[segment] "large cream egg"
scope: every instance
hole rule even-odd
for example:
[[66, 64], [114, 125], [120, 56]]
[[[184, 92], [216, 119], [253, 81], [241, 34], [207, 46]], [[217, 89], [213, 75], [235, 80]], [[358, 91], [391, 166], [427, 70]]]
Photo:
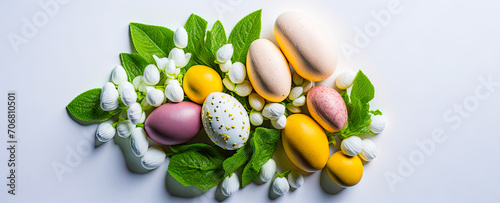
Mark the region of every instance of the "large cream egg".
[[330, 36], [319, 26], [304, 15], [298, 12], [291, 11], [281, 14], [277, 19], [274, 26], [274, 32], [276, 40], [281, 49], [289, 62], [299, 75], [306, 79], [313, 81], [318, 81], [325, 80], [333, 74], [337, 65], [337, 54], [336, 47]]
[[280, 102], [287, 98], [290, 92], [291, 81], [292, 81], [289, 67], [285, 58], [279, 49], [279, 48], [270, 41], [266, 39], [257, 39], [251, 43], [247, 57], [247, 74], [252, 85], [257, 93], [265, 99], [272, 102]]
[[235, 150], [241, 147], [245, 144], [249, 137], [250, 125], [249, 118], [245, 108], [243, 106], [239, 101], [230, 95], [219, 92], [215, 92], [208, 95], [202, 107], [202, 123], [205, 130], [210, 139], [217, 145], [226, 150]]

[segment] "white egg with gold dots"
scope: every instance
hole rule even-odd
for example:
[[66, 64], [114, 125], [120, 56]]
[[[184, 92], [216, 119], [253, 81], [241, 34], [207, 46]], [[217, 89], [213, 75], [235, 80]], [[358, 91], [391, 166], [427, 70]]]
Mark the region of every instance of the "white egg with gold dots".
[[229, 94], [219, 92], [215, 92], [208, 95], [202, 107], [202, 123], [205, 130], [210, 139], [218, 146], [227, 150], [234, 150], [238, 149], [244, 145], [248, 139], [250, 130], [250, 126], [249, 117], [246, 110], [238, 100]]

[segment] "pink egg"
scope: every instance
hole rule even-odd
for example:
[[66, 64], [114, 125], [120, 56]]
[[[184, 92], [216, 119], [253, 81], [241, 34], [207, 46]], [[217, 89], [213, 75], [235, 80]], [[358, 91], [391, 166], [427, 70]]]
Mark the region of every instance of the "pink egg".
[[345, 103], [340, 95], [337, 91], [332, 88], [322, 85], [311, 88], [307, 95], [307, 106], [310, 113], [313, 118], [326, 130], [330, 132], [337, 132], [341, 130], [345, 125], [348, 119], [348, 115]]
[[201, 113], [201, 106], [192, 102], [183, 101], [179, 103], [166, 103], [155, 109], [147, 118], [145, 122], [145, 130], [149, 138], [158, 143], [165, 145], [175, 145], [184, 143], [192, 139], [201, 130], [201, 121], [200, 117]]

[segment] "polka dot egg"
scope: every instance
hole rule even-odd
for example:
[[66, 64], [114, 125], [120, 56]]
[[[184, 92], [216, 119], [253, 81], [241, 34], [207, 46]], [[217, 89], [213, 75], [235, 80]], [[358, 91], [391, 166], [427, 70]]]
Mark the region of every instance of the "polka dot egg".
[[217, 145], [226, 150], [234, 150], [238, 149], [244, 145], [248, 139], [250, 128], [250, 124], [248, 115], [242, 104], [236, 99], [230, 95], [218, 92], [215, 92], [208, 95], [202, 107], [202, 123], [205, 130], [210, 139]]

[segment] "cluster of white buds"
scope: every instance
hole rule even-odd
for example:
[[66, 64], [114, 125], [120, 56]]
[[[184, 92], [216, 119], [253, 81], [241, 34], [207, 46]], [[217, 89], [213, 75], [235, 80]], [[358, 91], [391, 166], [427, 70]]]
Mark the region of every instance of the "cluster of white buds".
[[363, 139], [363, 140], [357, 136], [352, 136], [345, 139], [341, 142], [341, 149], [343, 153], [349, 156], [354, 156], [358, 155], [359, 157], [365, 161], [370, 161], [374, 159], [377, 155], [377, 151], [375, 143], [369, 139]]
[[278, 174], [278, 176], [274, 181], [272, 185], [272, 191], [274, 195], [281, 196], [288, 192], [290, 188], [294, 189], [298, 189], [299, 188], [303, 185], [304, 181], [303, 175], [301, 173], [294, 171], [290, 171], [287, 176], [283, 176], [286, 174], [280, 175], [282, 174]]
[[355, 73], [351, 71], [345, 71], [338, 75], [335, 81], [336, 85], [339, 89], [346, 89], [352, 86], [353, 83], [356, 76], [356, 73]]
[[293, 102], [289, 104], [286, 107], [290, 112], [295, 113], [301, 113], [301, 111], [300, 107], [304, 105], [306, 101], [306, 97], [305, 94], [314, 86], [314, 82], [311, 81], [303, 78], [299, 75], [296, 73], [294, 73], [292, 79], [293, 82], [296, 86], [292, 88], [288, 97], [288, 99]]
[[250, 106], [253, 108], [251, 112], [250, 113], [250, 118], [249, 118], [252, 125], [257, 126], [259, 126], [263, 124], [264, 118], [261, 111], [264, 108], [265, 102], [264, 98], [263, 98], [259, 95], [256, 93], [251, 93], [248, 98]]
[[271, 120], [271, 122], [272, 126], [276, 129], [283, 129], [286, 125], [286, 120], [285, 111], [286, 107], [283, 104], [279, 103], [270, 103], [265, 105], [262, 111], [262, 116]]
[[232, 63], [231, 58], [233, 54], [233, 48], [232, 44], [227, 44], [218, 49], [215, 63], [216, 62], [219, 66], [222, 72], [227, 73], [225, 78], [223, 79], [223, 83], [225, 87], [229, 90], [234, 92], [238, 95], [244, 97], [248, 96], [252, 92], [253, 88], [251, 84], [246, 78], [246, 68], [244, 64], [240, 62]]
[[228, 197], [234, 194], [240, 187], [240, 182], [238, 177], [236, 173], [233, 172], [232, 174], [224, 178], [223, 182], [221, 184], [221, 193], [226, 197]]

